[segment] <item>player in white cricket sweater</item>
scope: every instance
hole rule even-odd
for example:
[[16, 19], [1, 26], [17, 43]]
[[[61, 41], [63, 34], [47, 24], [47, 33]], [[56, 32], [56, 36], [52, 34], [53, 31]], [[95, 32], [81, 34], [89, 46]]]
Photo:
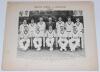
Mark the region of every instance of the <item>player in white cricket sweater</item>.
[[56, 23], [57, 33], [60, 33], [60, 28], [61, 26], [65, 26], [64, 22], [63, 22], [61, 17], [59, 17], [57, 22]]
[[[63, 22], [61, 17], [59, 17], [57, 23], [56, 21], [56, 25], [57, 33], [60, 34], [60, 28], [61, 26], [65, 26], [65, 23]], [[58, 42], [58, 37], [56, 37], [56, 45], [58, 48], [58, 43], [57, 40]]]
[[37, 24], [35, 32], [35, 37], [33, 41], [34, 45], [34, 46], [37, 50], [37, 51], [41, 50], [42, 42], [41, 33], [40, 32], [40, 28]]
[[46, 27], [45, 21], [44, 23], [42, 16], [41, 18], [40, 16], [39, 21], [37, 24], [39, 26], [40, 30], [40, 35], [43, 39], [43, 45], [45, 48], [45, 39], [44, 35]]
[[32, 48], [33, 45], [33, 40], [35, 36], [36, 22], [35, 24], [34, 19], [31, 19], [31, 23], [29, 25], [29, 33], [31, 45]]
[[77, 28], [79, 32], [79, 34], [78, 34], [81, 39], [81, 44], [82, 46], [80, 47], [84, 48], [83, 45], [83, 41], [84, 43], [83, 39], [84, 41], [83, 36], [84, 36], [83, 33], [84, 29], [83, 28], [83, 24], [81, 23], [79, 18], [76, 18], [76, 22], [75, 25]]
[[19, 48], [23, 50], [27, 50], [30, 44], [29, 33], [29, 29], [26, 19], [25, 21], [24, 19], [23, 24], [20, 25], [20, 29], [19, 42]]
[[65, 50], [66, 51], [67, 50], [66, 47], [68, 43], [67, 37], [67, 33], [65, 29], [64, 30], [64, 26], [60, 26], [60, 33], [58, 33], [59, 38], [58, 42], [60, 47], [60, 51]]
[[68, 21], [65, 23], [67, 34], [68, 40], [70, 40], [72, 33], [74, 23], [72, 22], [70, 17], [68, 17]]
[[46, 35], [47, 39], [46, 37], [46, 43], [47, 47], [50, 47], [50, 49], [48, 50], [53, 51], [53, 46], [54, 42], [55, 32], [52, 28], [52, 26], [49, 26], [49, 30], [46, 31]]
[[76, 26], [73, 26], [73, 31], [71, 41], [70, 39], [69, 44], [71, 51], [75, 51], [76, 48], [80, 46], [80, 41], [79, 32]]

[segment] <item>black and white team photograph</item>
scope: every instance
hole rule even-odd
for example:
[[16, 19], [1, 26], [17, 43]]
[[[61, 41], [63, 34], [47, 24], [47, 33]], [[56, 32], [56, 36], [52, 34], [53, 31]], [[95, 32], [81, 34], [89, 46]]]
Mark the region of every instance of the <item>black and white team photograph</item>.
[[17, 50], [18, 56], [29, 56], [34, 57], [34, 55], [41, 56], [52, 56], [50, 55], [59, 56], [69, 57], [74, 56], [85, 56], [85, 52], [84, 37], [84, 18], [83, 11], [79, 10], [70, 10], [48, 11], [31, 11], [27, 10], [25, 11], [20, 11], [19, 14], [18, 31], [18, 45]]

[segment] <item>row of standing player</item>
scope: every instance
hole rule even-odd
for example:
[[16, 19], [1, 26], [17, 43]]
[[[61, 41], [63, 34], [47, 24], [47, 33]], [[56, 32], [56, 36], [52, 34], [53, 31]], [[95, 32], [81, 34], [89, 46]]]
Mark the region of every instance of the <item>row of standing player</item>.
[[34, 23], [34, 19], [32, 19], [30, 24], [28, 25], [25, 19], [23, 22], [24, 23], [20, 25], [20, 32], [19, 37], [20, 35], [19, 39], [20, 37], [19, 42], [19, 48], [24, 49], [22, 50], [27, 50], [30, 45], [30, 42], [32, 47], [34, 43], [34, 47], [38, 50], [41, 50], [42, 42], [43, 40], [43, 46], [45, 46], [45, 43], [47, 47], [50, 47], [50, 51], [54, 50], [53, 49], [53, 45], [55, 40], [56, 42], [56, 43], [57, 48], [59, 44], [60, 48], [61, 51], [64, 50], [66, 51], [67, 50], [66, 48], [69, 43], [69, 46], [71, 50], [72, 51], [76, 51], [74, 50], [78, 47], [76, 46], [80, 46], [80, 37], [81, 39], [81, 44], [82, 42], [81, 46], [82, 45], [81, 47], [83, 48], [83, 25], [80, 21], [78, 17], [76, 20], [76, 23], [75, 24], [72, 22], [70, 17], [69, 17], [67, 22], [65, 23], [63, 22], [61, 17], [59, 17], [57, 22], [56, 23], [56, 30], [53, 29], [53, 24], [52, 19], [50, 16], [48, 24], [47, 27], [48, 25], [48, 30], [46, 30], [46, 26], [45, 22], [44, 22], [42, 17], [40, 17], [40, 19], [38, 20], [41, 20], [37, 23], [38, 24]]

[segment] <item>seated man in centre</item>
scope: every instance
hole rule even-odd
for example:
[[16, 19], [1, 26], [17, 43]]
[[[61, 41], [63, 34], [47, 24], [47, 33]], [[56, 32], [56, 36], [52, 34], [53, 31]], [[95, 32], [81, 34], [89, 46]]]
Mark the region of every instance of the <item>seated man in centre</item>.
[[52, 28], [52, 26], [49, 26], [49, 30], [46, 31], [46, 38], [47, 36], [46, 41], [46, 46], [50, 48], [48, 49], [51, 51], [53, 51], [54, 48], [53, 47], [54, 42], [55, 32]]

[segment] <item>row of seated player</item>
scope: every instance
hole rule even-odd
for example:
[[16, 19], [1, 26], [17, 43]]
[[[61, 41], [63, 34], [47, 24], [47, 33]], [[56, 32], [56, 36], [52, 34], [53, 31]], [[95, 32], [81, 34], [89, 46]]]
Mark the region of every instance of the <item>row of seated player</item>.
[[83, 34], [80, 30], [79, 32], [76, 26], [73, 26], [73, 29], [69, 32], [67, 32], [64, 28], [64, 26], [61, 26], [59, 32], [57, 32], [51, 28], [53, 27], [51, 26], [49, 26], [49, 30], [44, 31], [46, 32], [42, 31], [41, 31], [37, 28], [36, 30], [32, 31], [31, 32], [26, 29], [28, 28], [24, 28], [23, 32], [22, 32], [19, 34], [21, 38], [22, 37], [68, 37], [77, 36], [82, 37]]

